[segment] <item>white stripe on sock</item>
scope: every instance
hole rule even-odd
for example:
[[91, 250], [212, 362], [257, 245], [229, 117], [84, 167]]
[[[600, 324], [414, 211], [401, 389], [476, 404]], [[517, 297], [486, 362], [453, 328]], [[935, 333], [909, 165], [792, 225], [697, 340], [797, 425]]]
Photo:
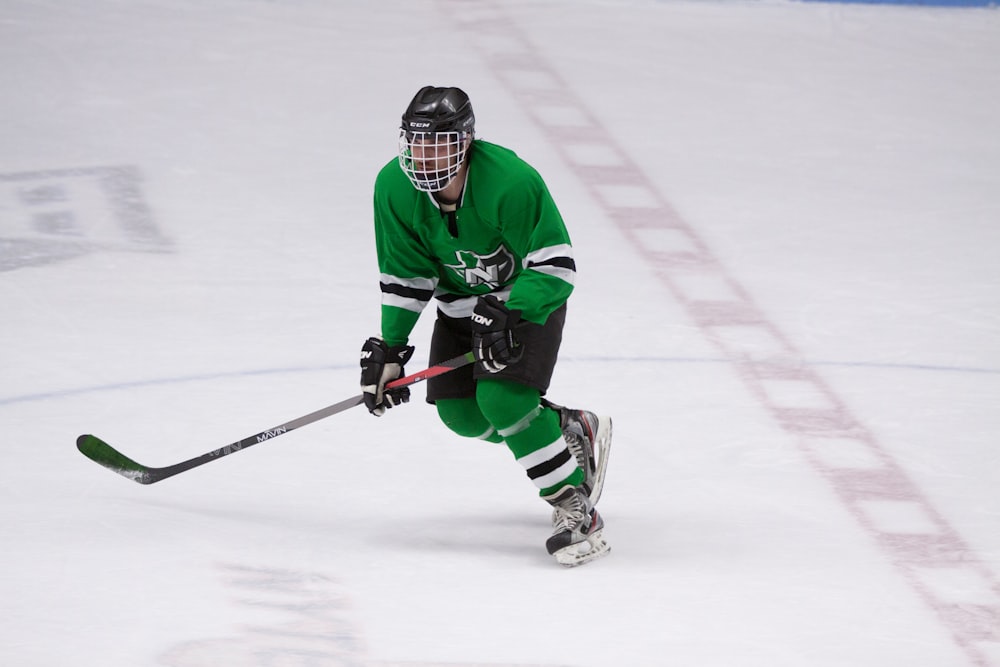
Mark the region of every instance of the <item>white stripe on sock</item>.
[[[517, 459], [517, 460], [525, 469], [529, 469], [556, 457], [564, 450], [568, 449], [564, 439], [561, 434], [555, 441], [548, 445]], [[575, 466], [575, 458], [571, 456], [573, 460]]]

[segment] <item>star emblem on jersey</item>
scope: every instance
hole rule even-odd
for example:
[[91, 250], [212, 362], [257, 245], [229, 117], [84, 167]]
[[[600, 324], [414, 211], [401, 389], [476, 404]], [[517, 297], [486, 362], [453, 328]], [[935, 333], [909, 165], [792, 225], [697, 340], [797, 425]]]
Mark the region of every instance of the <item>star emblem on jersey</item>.
[[486, 285], [493, 289], [498, 288], [513, 276], [515, 268], [515, 260], [513, 254], [501, 244], [497, 249], [487, 255], [465, 250], [456, 251], [457, 264], [446, 264], [446, 267], [454, 271], [471, 287]]

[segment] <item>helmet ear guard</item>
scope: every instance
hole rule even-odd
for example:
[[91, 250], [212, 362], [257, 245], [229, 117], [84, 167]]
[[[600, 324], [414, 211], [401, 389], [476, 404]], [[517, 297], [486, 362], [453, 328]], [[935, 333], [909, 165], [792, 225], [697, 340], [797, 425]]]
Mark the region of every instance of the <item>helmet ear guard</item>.
[[435, 192], [444, 189], [456, 175], [466, 157], [474, 137], [475, 118], [468, 95], [459, 88], [425, 86], [415, 95], [403, 115], [399, 135], [399, 164], [417, 190]]

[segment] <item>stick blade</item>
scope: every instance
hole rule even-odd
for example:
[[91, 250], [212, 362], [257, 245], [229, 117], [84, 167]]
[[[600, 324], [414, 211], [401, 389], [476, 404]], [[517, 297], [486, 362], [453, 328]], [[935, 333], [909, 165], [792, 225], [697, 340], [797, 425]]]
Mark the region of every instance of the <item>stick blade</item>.
[[90, 434], [79, 435], [77, 442], [77, 447], [81, 453], [100, 465], [122, 476], [141, 484], [150, 484], [157, 481], [152, 469], [137, 462], [124, 455], [102, 440]]

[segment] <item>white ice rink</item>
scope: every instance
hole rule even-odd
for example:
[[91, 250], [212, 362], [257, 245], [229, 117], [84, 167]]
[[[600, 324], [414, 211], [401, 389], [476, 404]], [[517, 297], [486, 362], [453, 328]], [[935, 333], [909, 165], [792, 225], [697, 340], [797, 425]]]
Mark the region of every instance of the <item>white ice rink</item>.
[[[998, 667], [1000, 657], [1000, 11], [763, 2], [318, 0], [5, 0], [0, 6], [0, 531], [0, 663], [16, 667], [388, 666], [605, 667]], [[579, 273], [552, 399], [614, 415], [616, 435], [602, 506], [612, 554], [582, 568], [563, 570], [544, 552], [548, 510], [506, 449], [450, 435], [415, 386], [413, 403], [376, 421], [360, 407], [152, 486], [140, 486], [100, 468], [75, 450], [76, 436], [92, 432], [145, 464], [160, 466], [190, 458], [358, 393], [357, 350], [377, 328], [379, 297], [370, 211], [373, 176], [395, 153], [398, 115], [424, 84], [460, 85], [473, 97], [479, 137], [513, 147], [545, 176], [573, 236]], [[414, 371], [425, 365], [431, 310], [418, 325]]]

